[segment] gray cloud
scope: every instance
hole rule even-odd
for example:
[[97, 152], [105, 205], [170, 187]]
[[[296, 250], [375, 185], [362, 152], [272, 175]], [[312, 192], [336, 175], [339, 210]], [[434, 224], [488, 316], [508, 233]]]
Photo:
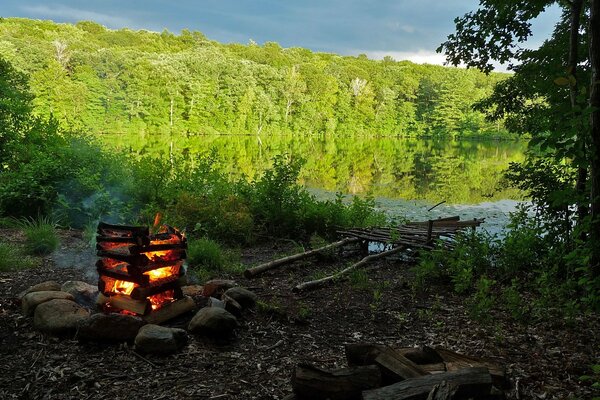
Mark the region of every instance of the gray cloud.
[[[478, 0], [373, 0], [369, 1], [357, 0], [183, 0], [176, 1], [168, 0], [60, 0], [60, 4], [48, 4], [41, 0], [3, 0], [2, 16], [14, 16], [52, 19], [58, 22], [75, 22], [82, 19], [95, 21], [114, 29], [124, 27], [159, 31], [165, 28], [175, 32], [185, 29], [202, 31], [207, 37], [218, 41], [247, 43], [250, 38], [259, 43], [274, 41], [285, 47], [305, 47], [317, 51], [333, 52], [348, 55], [363, 53], [373, 56], [389, 53], [398, 57], [409, 54], [417, 58], [431, 55], [430, 60], [437, 63], [440, 58], [433, 55], [436, 48], [454, 29], [453, 19], [477, 8]], [[550, 32], [558, 13], [551, 10], [536, 23], [535, 30], [540, 33], [533, 42], [540, 43]]]

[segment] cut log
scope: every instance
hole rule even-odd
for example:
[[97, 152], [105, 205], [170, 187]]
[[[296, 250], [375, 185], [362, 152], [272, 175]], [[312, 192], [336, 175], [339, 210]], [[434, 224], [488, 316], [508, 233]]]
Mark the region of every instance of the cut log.
[[137, 300], [133, 299], [129, 296], [125, 295], [114, 295], [109, 297], [108, 304], [113, 307], [123, 310], [129, 311], [138, 314], [143, 315], [148, 313], [151, 309], [151, 303], [147, 300]]
[[243, 275], [247, 278], [252, 278], [264, 272], [295, 261], [313, 256], [328, 250], [340, 247], [350, 243], [357, 242], [359, 238], [346, 238], [339, 241], [319, 248], [307, 251], [303, 253], [296, 254], [282, 258], [245, 270]]
[[442, 363], [444, 361], [434, 348], [426, 346], [418, 346], [420, 347], [415, 347], [399, 348], [395, 350], [410, 360], [419, 365], [428, 364]]
[[488, 369], [492, 377], [495, 386], [499, 388], [505, 388], [509, 386], [506, 377], [505, 368], [503, 365], [479, 358], [461, 354], [442, 348], [435, 348], [436, 352], [441, 356], [446, 366], [447, 371], [456, 371], [467, 368], [474, 367], [484, 367]]
[[430, 374], [434, 374], [446, 372], [446, 367], [444, 363], [436, 363], [432, 364], [425, 364], [419, 365], [420, 368], [426, 372]]
[[380, 344], [360, 343], [348, 343], [344, 345], [347, 362], [349, 366], [361, 366], [374, 364], [378, 355], [386, 349], [386, 346]]
[[399, 252], [405, 250], [405, 246], [399, 246], [390, 250], [375, 254], [370, 255], [364, 258], [360, 261], [330, 276], [320, 279], [301, 283], [294, 287], [293, 291], [297, 292], [314, 289], [322, 286], [341, 277], [346, 274], [367, 264], [373, 261], [390, 256]]
[[451, 400], [455, 399], [456, 394], [458, 390], [458, 387], [447, 382], [448, 381], [443, 381], [443, 382], [435, 386], [430, 392], [426, 400]]
[[163, 306], [157, 310], [152, 312], [148, 315], [143, 318], [146, 323], [151, 324], [160, 324], [185, 313], [193, 310], [197, 307], [194, 301], [191, 297], [184, 296], [182, 299], [176, 300]]
[[362, 390], [375, 388], [379, 386], [381, 382], [381, 374], [379, 369], [375, 366], [363, 366], [332, 370], [326, 370], [306, 364], [299, 364], [296, 368], [292, 377], [292, 386], [296, 395], [301, 398], [320, 400], [320, 399], [345, 400], [360, 399]]
[[448, 385], [456, 387], [456, 396], [463, 398], [483, 396], [489, 395], [492, 387], [492, 379], [487, 368], [471, 368], [453, 372], [446, 372], [438, 374], [427, 375], [416, 378], [409, 379], [387, 386], [376, 389], [363, 391], [362, 400], [419, 400], [426, 399], [436, 385], [440, 385], [445, 381]]
[[383, 350], [375, 359], [375, 364], [381, 368], [382, 374], [382, 379], [387, 383], [393, 383], [407, 379], [427, 375], [427, 373], [416, 364], [392, 349], [388, 347]]

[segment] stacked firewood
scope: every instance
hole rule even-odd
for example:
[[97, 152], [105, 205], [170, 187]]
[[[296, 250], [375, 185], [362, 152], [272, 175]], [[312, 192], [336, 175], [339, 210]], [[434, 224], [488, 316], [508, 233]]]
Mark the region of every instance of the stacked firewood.
[[376, 344], [347, 344], [344, 349], [349, 367], [332, 370], [327, 370], [303, 363], [297, 365], [292, 377], [293, 395], [288, 399], [329, 399], [334, 400], [351, 399], [376, 400], [410, 400], [499, 399], [504, 398], [503, 390], [507, 388], [504, 367], [499, 364], [474, 357], [464, 355], [442, 348], [423, 347], [394, 349], [388, 346]]

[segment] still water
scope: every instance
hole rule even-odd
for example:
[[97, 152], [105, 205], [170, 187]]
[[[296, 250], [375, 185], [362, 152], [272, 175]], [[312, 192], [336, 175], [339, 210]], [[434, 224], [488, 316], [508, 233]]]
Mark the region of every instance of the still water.
[[[290, 157], [304, 159], [304, 164], [299, 181], [319, 197], [327, 197], [336, 192], [351, 195], [369, 194], [375, 197], [379, 206], [391, 215], [400, 215], [412, 220], [455, 214], [465, 218], [485, 216], [491, 223], [486, 226], [504, 225], [507, 213], [513, 210], [521, 194], [514, 189], [505, 187], [502, 181], [502, 172], [512, 162], [522, 162], [527, 144], [523, 141], [433, 140], [410, 138], [360, 137], [331, 137], [214, 135], [191, 136], [147, 135], [136, 136], [111, 134], [104, 136], [107, 144], [138, 154], [201, 154], [214, 151], [232, 178], [246, 177], [253, 180], [270, 166], [274, 155], [286, 154]], [[431, 206], [441, 201], [446, 202], [430, 211]]]

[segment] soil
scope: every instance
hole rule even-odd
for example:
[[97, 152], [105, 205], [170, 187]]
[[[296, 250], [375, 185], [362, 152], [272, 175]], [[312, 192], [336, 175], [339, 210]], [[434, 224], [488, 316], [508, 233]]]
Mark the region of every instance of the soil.
[[[587, 399], [599, 394], [589, 382], [579, 380], [582, 375], [590, 374], [591, 365], [600, 363], [600, 320], [597, 315], [584, 315], [567, 320], [549, 315], [544, 321], [520, 323], [498, 310], [493, 310], [485, 323], [471, 319], [464, 297], [456, 296], [448, 287], [432, 287], [424, 293], [414, 293], [409, 265], [399, 260], [388, 260], [369, 267], [361, 279], [341, 281], [332, 286], [297, 295], [290, 290], [296, 284], [337, 269], [357, 258], [309, 260], [271, 271], [251, 280], [238, 276], [223, 275], [256, 292], [261, 300], [261, 306], [244, 314], [234, 338], [226, 341], [216, 341], [191, 335], [187, 346], [179, 353], [164, 357], [137, 354], [131, 344], [80, 343], [75, 339], [49, 337], [33, 330], [31, 319], [21, 315], [17, 294], [30, 286], [48, 280], [83, 280], [95, 284], [93, 261], [85, 268], [65, 262], [63, 257], [42, 258], [36, 268], [0, 273], [0, 399], [280, 399], [291, 393], [290, 377], [296, 363], [306, 361], [328, 368], [345, 366], [343, 344], [350, 342], [371, 342], [403, 347], [420, 345], [443, 346], [452, 350], [504, 363], [512, 386], [507, 392], [508, 399]], [[242, 259], [245, 265], [254, 265], [294, 251], [293, 243], [273, 241], [242, 250]], [[62, 244], [56, 255], [73, 254], [88, 249], [79, 231], [61, 231]], [[0, 230], [0, 241], [23, 242], [22, 234], [13, 230]], [[178, 320], [170, 324], [181, 326], [185, 321]]]

